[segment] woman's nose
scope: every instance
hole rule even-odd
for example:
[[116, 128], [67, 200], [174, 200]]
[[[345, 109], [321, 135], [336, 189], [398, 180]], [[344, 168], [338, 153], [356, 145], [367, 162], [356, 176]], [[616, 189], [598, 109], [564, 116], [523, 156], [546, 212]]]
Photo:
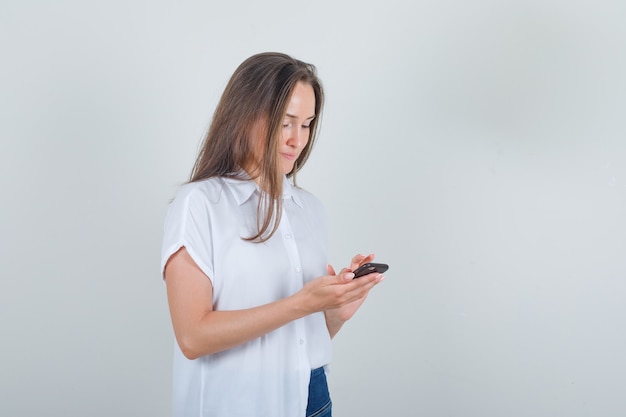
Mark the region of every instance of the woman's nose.
[[300, 147], [301, 143], [302, 143], [303, 137], [304, 132], [297, 128], [290, 130], [290, 136], [287, 143], [296, 148]]

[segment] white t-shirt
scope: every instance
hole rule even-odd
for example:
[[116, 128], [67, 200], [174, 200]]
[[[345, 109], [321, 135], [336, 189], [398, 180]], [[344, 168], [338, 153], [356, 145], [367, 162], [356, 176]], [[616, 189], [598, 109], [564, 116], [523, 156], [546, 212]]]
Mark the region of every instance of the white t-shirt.
[[[165, 220], [161, 264], [162, 273], [169, 257], [184, 246], [194, 261], [213, 283], [213, 310], [230, 310], [250, 308], [278, 300], [297, 292], [307, 281], [326, 274], [328, 251], [325, 212], [321, 202], [311, 194], [290, 184], [286, 177], [284, 181], [282, 218], [275, 234], [265, 243], [253, 243], [240, 238], [252, 236], [255, 232], [259, 191], [255, 181], [224, 178], [212, 178], [181, 186], [169, 208]], [[289, 323], [261, 337], [229, 350], [191, 360], [184, 357], [176, 343], [175, 347], [173, 379], [173, 417], [293, 417], [305, 415], [311, 369], [329, 364], [331, 359], [331, 342], [323, 313], [317, 313]]]

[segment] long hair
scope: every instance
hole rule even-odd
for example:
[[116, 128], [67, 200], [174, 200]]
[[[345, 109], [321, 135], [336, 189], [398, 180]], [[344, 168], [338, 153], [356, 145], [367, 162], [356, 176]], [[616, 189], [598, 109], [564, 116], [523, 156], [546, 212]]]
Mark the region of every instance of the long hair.
[[[308, 84], [313, 88], [315, 99], [315, 117], [310, 124], [309, 139], [287, 177], [292, 177], [303, 167], [309, 156], [316, 138], [324, 100], [323, 89], [314, 66], [281, 53], [267, 52], [254, 55], [244, 61], [233, 73], [220, 99], [192, 170], [189, 183], [213, 177], [226, 177], [246, 179], [241, 169], [248, 170], [247, 174], [254, 179], [260, 178], [261, 195], [257, 209], [257, 232], [244, 240], [264, 242], [274, 234], [280, 221], [282, 210], [282, 195], [283, 175], [280, 171], [278, 155], [282, 123], [292, 93], [298, 81]], [[260, 145], [264, 149], [262, 161], [255, 161], [254, 149]]]

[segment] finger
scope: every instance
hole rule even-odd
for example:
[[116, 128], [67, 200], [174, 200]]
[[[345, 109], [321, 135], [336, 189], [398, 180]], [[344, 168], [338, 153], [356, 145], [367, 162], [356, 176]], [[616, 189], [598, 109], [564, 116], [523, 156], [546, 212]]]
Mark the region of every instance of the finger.
[[[344, 284], [339, 286], [340, 287], [341, 294], [337, 293], [336, 295], [340, 296], [340, 299], [337, 299], [337, 304], [333, 304], [331, 308], [337, 308], [356, 301], [360, 299], [364, 299], [372, 288], [381, 281], [378, 277], [382, 277], [382, 275], [371, 274], [369, 275], [358, 279], [347, 281], [342, 283], [337, 280], [338, 284]], [[333, 278], [338, 278], [343, 276], [341, 272], [340, 274]]]
[[[377, 280], [373, 280], [361, 285], [356, 286], [348, 291], [345, 295], [344, 303], [350, 303], [361, 299], [365, 299], [368, 295], [372, 288], [377, 285], [381, 281]], [[359, 282], [360, 280], [354, 280]], [[351, 286], [354, 284], [348, 284]]]
[[328, 264], [327, 265], [327, 271], [328, 275], [336, 275], [336, 273], [332, 265]]
[[374, 254], [370, 254], [366, 256], [361, 254], [359, 254], [354, 257], [353, 258], [351, 262], [351, 269], [354, 270], [363, 264], [369, 262], [373, 261], [375, 256]]
[[346, 281], [345, 284], [349, 286], [348, 291], [351, 292], [367, 292], [373, 287], [383, 280], [384, 276], [378, 273], [373, 273], [361, 277], [357, 279], [351, 279], [350, 281]]
[[337, 281], [339, 283], [344, 284], [350, 282], [354, 277], [354, 273], [352, 273], [350, 269], [344, 268], [340, 271], [340, 273], [336, 275]]
[[348, 282], [352, 280], [353, 279], [355, 275], [350, 271], [346, 270], [341, 273], [342, 278], [344, 282]]
[[354, 281], [359, 281], [363, 280], [362, 285], [357, 287], [362, 290], [368, 291], [376, 285], [383, 281], [385, 277], [379, 273], [373, 273], [362, 277]]
[[350, 268], [350, 269], [354, 270], [360, 266], [362, 262], [366, 257], [366, 256], [361, 254], [357, 254], [351, 259]]
[[366, 256], [361, 254], [356, 254], [351, 260], [351, 264], [357, 264], [361, 262]]

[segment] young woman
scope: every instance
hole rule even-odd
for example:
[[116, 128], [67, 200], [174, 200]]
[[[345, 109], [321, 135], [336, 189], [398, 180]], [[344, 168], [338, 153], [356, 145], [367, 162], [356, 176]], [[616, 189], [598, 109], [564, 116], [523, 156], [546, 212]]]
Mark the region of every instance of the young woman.
[[225, 88], [198, 156], [189, 182], [180, 187], [168, 210], [165, 222], [161, 264], [176, 342], [174, 362], [173, 403], [175, 417], [295, 416], [331, 416], [331, 405], [324, 368], [331, 360], [331, 339], [362, 304], [371, 289], [383, 279], [382, 275], [373, 273], [354, 280], [352, 271], [374, 257], [357, 255], [337, 274], [328, 263], [326, 227], [323, 205], [312, 195], [290, 182], [306, 161], [312, 149], [323, 105], [323, 91], [314, 66], [279, 53], [261, 53], [248, 58], [238, 67]]

